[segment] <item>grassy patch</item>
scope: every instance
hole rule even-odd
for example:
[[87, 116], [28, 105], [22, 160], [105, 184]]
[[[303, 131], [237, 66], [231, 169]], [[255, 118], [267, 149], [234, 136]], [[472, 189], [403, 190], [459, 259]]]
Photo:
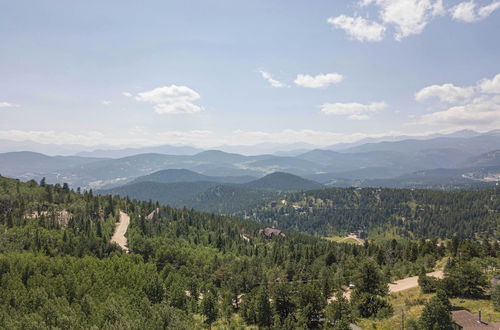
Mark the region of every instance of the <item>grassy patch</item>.
[[[373, 319], [361, 319], [356, 323], [364, 329], [401, 329], [403, 313], [406, 321], [410, 318], [419, 319], [425, 304], [434, 294], [422, 294], [419, 288], [416, 288], [405, 291], [399, 292], [388, 297], [389, 302], [391, 303], [394, 309], [394, 315], [389, 318], [381, 320]], [[500, 312], [495, 312], [491, 300], [483, 299], [467, 299], [455, 298], [450, 300], [455, 309], [466, 309], [476, 314], [481, 309], [483, 320], [489, 322], [500, 322]]]

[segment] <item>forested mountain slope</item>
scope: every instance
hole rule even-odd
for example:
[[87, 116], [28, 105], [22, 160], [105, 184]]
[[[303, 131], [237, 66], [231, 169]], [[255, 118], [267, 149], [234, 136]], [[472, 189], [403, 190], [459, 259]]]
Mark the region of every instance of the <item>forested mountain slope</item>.
[[[496, 258], [499, 250], [498, 243], [462, 241], [457, 237], [448, 247], [438, 245], [436, 240], [392, 241], [360, 245], [338, 244], [287, 231], [277, 237], [268, 237], [260, 233], [261, 224], [217, 215], [167, 207], [148, 202], [140, 202], [108, 196], [96, 196], [89, 192], [81, 194], [72, 191], [66, 186], [42, 184], [31, 181], [26, 183], [0, 177], [0, 298], [0, 327], [10, 329], [67, 328], [161, 329], [166, 328], [185, 329], [200, 328], [215, 323], [222, 327], [240, 327], [251, 325], [281, 329], [294, 328], [318, 328], [329, 322], [339, 322], [327, 300], [342, 287], [352, 282], [357, 284], [351, 302], [341, 302], [343, 309], [350, 312], [341, 318], [341, 322], [355, 322], [357, 318], [385, 317], [393, 312], [386, 298], [388, 280], [416, 274], [422, 269], [432, 270], [436, 261], [446, 255], [455, 256], [460, 249], [460, 257], [467, 263], [473, 258]], [[120, 210], [130, 215], [130, 225], [127, 234], [129, 255], [109, 241]]]
[[133, 183], [140, 182], [147, 182], [145, 181], [160, 183], [189, 182], [205, 181], [206, 182], [231, 183], [236, 183], [234, 184], [250, 182], [257, 178], [250, 176], [211, 176], [200, 174], [196, 172], [184, 169], [168, 169], [155, 172], [148, 175], [142, 176], [137, 178], [132, 181]]
[[344, 233], [357, 230], [371, 231], [382, 228], [396, 228], [399, 234], [408, 237], [433, 237], [450, 238], [456, 234], [466, 237], [474, 237], [478, 235], [484, 237], [500, 238], [500, 188], [496, 188], [451, 192], [427, 190], [365, 188], [361, 189], [349, 188], [334, 188], [283, 195], [286, 204], [280, 203], [273, 205], [267, 203], [252, 210], [245, 210], [244, 215], [252, 217], [263, 223], [275, 225], [287, 229], [321, 235]]

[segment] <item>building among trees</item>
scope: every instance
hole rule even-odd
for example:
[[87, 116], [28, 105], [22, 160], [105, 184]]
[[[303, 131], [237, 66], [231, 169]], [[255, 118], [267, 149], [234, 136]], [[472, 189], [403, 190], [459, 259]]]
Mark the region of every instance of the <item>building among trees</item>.
[[472, 330], [479, 329], [490, 330], [488, 329], [495, 330], [500, 330], [500, 322], [492, 323], [487, 322], [481, 319], [481, 312], [477, 315], [474, 314], [466, 310], [458, 310], [456, 311], [452, 311], [453, 329], [456, 330]]

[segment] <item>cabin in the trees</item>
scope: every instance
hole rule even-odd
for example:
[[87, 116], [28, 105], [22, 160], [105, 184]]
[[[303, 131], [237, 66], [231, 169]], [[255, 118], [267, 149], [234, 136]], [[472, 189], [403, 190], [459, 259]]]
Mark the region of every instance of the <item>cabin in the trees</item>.
[[259, 229], [259, 234], [262, 235], [263, 235], [268, 238], [272, 238], [274, 236], [283, 236], [284, 238], [285, 234], [282, 231], [278, 229], [268, 227], [260, 230]]
[[481, 312], [477, 315], [474, 314], [466, 310], [458, 310], [456, 311], [452, 311], [453, 329], [456, 330], [476, 330], [474, 329], [483, 330], [500, 330], [500, 322], [493, 323], [484, 321], [481, 317]]

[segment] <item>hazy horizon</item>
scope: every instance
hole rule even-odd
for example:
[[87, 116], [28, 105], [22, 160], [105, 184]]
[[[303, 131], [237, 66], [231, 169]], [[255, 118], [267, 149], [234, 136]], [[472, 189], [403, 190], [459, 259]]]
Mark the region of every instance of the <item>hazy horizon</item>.
[[298, 1], [271, 3], [262, 0], [246, 3], [226, 1], [210, 2], [151, 1], [144, 4], [117, 1], [74, 3], [16, 1], [3, 4], [0, 23], [0, 68], [3, 78], [0, 82], [0, 139], [19, 141], [27, 140], [48, 144], [76, 144], [86, 146], [134, 147], [152, 145], [190, 145], [205, 149], [226, 145], [252, 145], [262, 143], [305, 143], [317, 146], [325, 146], [373, 137], [410, 135], [416, 136], [470, 129], [482, 132], [500, 128], [500, 58], [497, 32], [500, 28], [499, 1], [482, 1], [466, 6], [458, 1], [421, 0], [399, 1], [319, 1], [314, 4]]

